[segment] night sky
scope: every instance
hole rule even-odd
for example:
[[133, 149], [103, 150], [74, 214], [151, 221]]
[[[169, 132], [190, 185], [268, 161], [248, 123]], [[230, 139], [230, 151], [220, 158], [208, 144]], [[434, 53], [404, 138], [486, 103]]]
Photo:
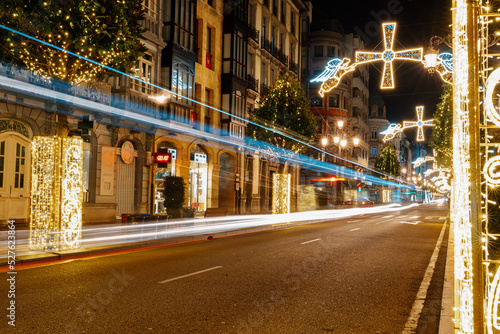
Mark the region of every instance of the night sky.
[[[427, 48], [431, 37], [437, 35], [444, 37], [451, 34], [451, 0], [401, 0], [379, 1], [360, 1], [356, 0], [338, 1], [313, 0], [313, 20], [324, 19], [339, 19], [346, 33], [356, 33], [364, 38], [366, 51], [380, 51], [384, 49], [382, 44], [383, 38], [380, 32], [381, 22], [393, 21], [397, 22], [394, 51], [419, 47]], [[381, 61], [370, 65], [370, 89], [379, 91], [385, 102], [387, 109], [387, 117], [392, 122], [399, 122], [403, 120], [416, 120], [415, 106], [424, 105], [424, 119], [431, 119], [441, 92], [443, 82], [437, 73], [431, 75], [424, 68], [422, 64], [409, 61], [395, 61], [393, 65], [395, 70], [395, 89], [379, 90], [383, 65]], [[443, 45], [441, 51], [450, 51], [448, 47]]]

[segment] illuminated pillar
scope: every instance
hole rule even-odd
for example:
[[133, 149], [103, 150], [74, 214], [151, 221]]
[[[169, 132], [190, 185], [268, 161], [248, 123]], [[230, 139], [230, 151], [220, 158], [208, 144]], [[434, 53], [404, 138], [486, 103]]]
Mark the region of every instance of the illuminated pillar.
[[455, 293], [456, 327], [460, 333], [484, 333], [483, 302], [483, 283], [482, 266], [480, 204], [479, 113], [479, 98], [478, 31], [478, 0], [454, 0], [453, 21], [453, 161], [453, 181], [450, 216], [454, 224], [455, 256]]
[[30, 246], [30, 250], [56, 250], [72, 248], [79, 248], [81, 240], [83, 191], [83, 142], [81, 138], [70, 137], [64, 138], [55, 136], [51, 137], [44, 137], [38, 136], [33, 138], [32, 145], [31, 188]]
[[290, 213], [290, 197], [291, 191], [290, 187], [291, 175], [289, 174], [284, 174], [275, 173], [273, 176], [273, 196], [272, 214], [279, 214]]

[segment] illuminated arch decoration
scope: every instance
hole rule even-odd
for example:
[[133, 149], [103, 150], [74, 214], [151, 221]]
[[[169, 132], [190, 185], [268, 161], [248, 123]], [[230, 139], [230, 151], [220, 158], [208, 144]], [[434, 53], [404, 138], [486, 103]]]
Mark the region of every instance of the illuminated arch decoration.
[[37, 136], [32, 140], [31, 196], [30, 239], [29, 244], [31, 250], [55, 250], [76, 248], [80, 246], [82, 231], [83, 179], [83, 142], [81, 138], [71, 137], [63, 138], [55, 136], [49, 137]]
[[498, 112], [493, 103], [493, 97], [494, 91], [496, 86], [500, 80], [500, 68], [497, 68], [490, 74], [487, 80], [486, 85], [486, 91], [484, 103], [485, 103], [485, 110], [488, 120], [492, 122], [500, 128], [500, 116]]
[[494, 187], [500, 185], [500, 156], [495, 156], [491, 158], [485, 163], [485, 164], [483, 168], [483, 174], [488, 184], [492, 187]]
[[384, 35], [384, 44], [385, 48], [383, 52], [376, 52], [358, 51], [355, 55], [355, 63], [350, 64], [350, 58], [341, 59], [335, 58], [329, 61], [324, 71], [318, 76], [310, 81], [313, 82], [322, 82], [319, 93], [322, 97], [328, 92], [337, 86], [340, 82], [342, 77], [346, 74], [354, 70], [357, 65], [378, 61], [384, 61], [384, 68], [381, 85], [382, 89], [394, 88], [393, 67], [393, 61], [398, 60], [409, 60], [422, 62], [423, 49], [419, 48], [397, 51], [393, 50], [394, 39], [396, 26], [395, 22], [381, 24]]
[[500, 319], [498, 311], [498, 307], [500, 302], [500, 267], [498, 267], [495, 274], [492, 282], [489, 287], [488, 292], [487, 306], [486, 319], [488, 333], [491, 334], [496, 330], [500, 330]]
[[366, 52], [360, 51], [356, 52], [356, 63], [360, 64], [377, 61], [384, 61], [384, 67], [381, 85], [380, 89], [394, 88], [393, 67], [393, 60], [403, 60], [422, 61], [423, 48], [419, 48], [397, 51], [393, 50], [394, 39], [396, 26], [395, 22], [381, 24], [383, 25], [385, 51], [381, 52]]
[[406, 129], [409, 128], [417, 127], [418, 129], [417, 137], [416, 141], [425, 141], [423, 129], [424, 126], [433, 126], [433, 119], [429, 120], [423, 120], [423, 106], [417, 106], [416, 109], [418, 120], [416, 121], [403, 121], [403, 127], [399, 124], [395, 125], [391, 124], [388, 129], [380, 133], [386, 135], [383, 139], [384, 143], [392, 139], [397, 133], [401, 132]]

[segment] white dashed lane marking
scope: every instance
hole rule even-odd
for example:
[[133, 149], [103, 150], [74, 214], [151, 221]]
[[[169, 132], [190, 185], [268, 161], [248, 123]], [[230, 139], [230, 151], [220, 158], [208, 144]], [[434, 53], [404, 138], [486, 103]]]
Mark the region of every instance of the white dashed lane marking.
[[317, 238], [319, 239], [316, 239], [308, 241], [301, 243], [302, 245], [310, 243], [321, 240], [322, 239]]
[[213, 270], [222, 268], [222, 266], [218, 266], [214, 267], [199, 271], [188, 274], [181, 276], [176, 277], [162, 281], [158, 282], [159, 283], [167, 283], [176, 280], [192, 276], [207, 272]]

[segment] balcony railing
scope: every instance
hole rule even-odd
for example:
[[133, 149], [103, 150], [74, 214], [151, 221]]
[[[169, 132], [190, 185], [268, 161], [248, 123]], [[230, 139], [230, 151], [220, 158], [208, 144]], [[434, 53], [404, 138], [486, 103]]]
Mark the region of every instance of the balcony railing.
[[254, 26], [249, 25], [248, 28], [248, 37], [253, 40], [258, 44], [259, 42], [260, 31], [253, 27]]
[[288, 56], [286, 56], [284, 52], [272, 42], [264, 36], [262, 38], [261, 48], [267, 51], [268, 52], [282, 63], [287, 66], [288, 66]]
[[297, 75], [299, 74], [299, 70], [298, 63], [294, 62], [291, 60], [290, 59], [290, 64], [289, 66], [291, 71], [297, 74]]
[[272, 46], [271, 41], [264, 36], [262, 36], [261, 44], [261, 48], [267, 51], [272, 54]]
[[280, 62], [286, 66], [288, 66], [288, 57], [280, 48], [276, 48], [278, 49], [278, 60], [280, 60]]
[[258, 92], [259, 84], [259, 80], [252, 76], [253, 75], [247, 74], [247, 82], [249, 83], [248, 88], [256, 92]]

